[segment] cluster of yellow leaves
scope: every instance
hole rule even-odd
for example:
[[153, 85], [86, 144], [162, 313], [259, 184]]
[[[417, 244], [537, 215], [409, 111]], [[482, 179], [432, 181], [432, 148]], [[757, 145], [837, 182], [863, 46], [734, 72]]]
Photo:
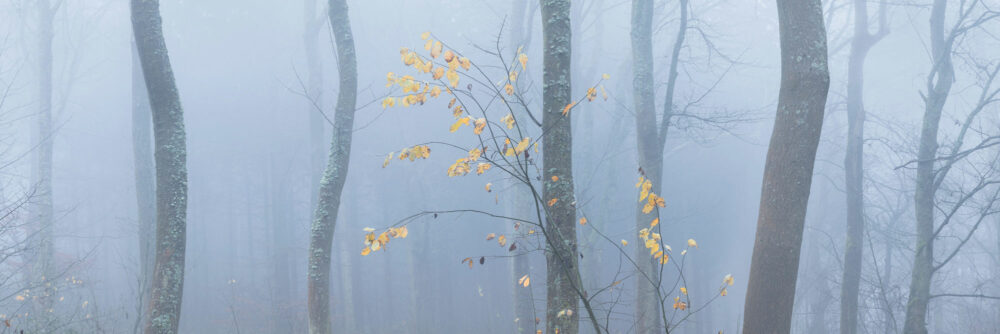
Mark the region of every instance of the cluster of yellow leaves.
[[[484, 154], [484, 149], [476, 148], [469, 151], [468, 156], [463, 158], [457, 159], [455, 163], [449, 166], [447, 173], [449, 177], [466, 175], [472, 170], [471, 163], [476, 162]], [[476, 170], [477, 175], [480, 175], [484, 173], [492, 167], [492, 165], [484, 162], [485, 163], [477, 163]], [[487, 191], [490, 191], [489, 186], [487, 186]]]
[[[407, 159], [411, 161], [411, 162], [417, 159], [428, 159], [430, 152], [430, 148], [426, 145], [416, 145], [416, 146], [405, 148], [401, 151], [398, 157], [399, 160], [403, 160]], [[385, 158], [382, 167], [385, 168], [391, 161], [393, 157], [395, 152], [390, 152]]]
[[[666, 264], [669, 260], [669, 253], [671, 249], [669, 245], [664, 245], [661, 251], [661, 236], [659, 233], [651, 232], [650, 228], [644, 228], [639, 231], [639, 237], [644, 243], [645, 248], [649, 249], [650, 254], [662, 264]], [[651, 224], [651, 228], [657, 224], [659, 219], [655, 219]], [[623, 245], [627, 245], [624, 242]]]
[[442, 90], [440, 86], [420, 81], [409, 75], [397, 76], [393, 72], [389, 72], [386, 77], [387, 81], [386, 87], [397, 85], [402, 88], [403, 96], [397, 97], [387, 97], [382, 100], [382, 105], [383, 109], [396, 106], [398, 104], [403, 107], [407, 107], [418, 104], [422, 105], [430, 98], [435, 98], [441, 96]]
[[[599, 87], [603, 100], [607, 101], [608, 97], [607, 93], [603, 85], [597, 85], [599, 86], [589, 87], [586, 92], [585, 99], [589, 102], [593, 102], [596, 98], [598, 89]], [[568, 103], [563, 109], [562, 112], [562, 116], [566, 116], [570, 111], [573, 108], [577, 105], [576, 101]], [[610, 79], [610, 75], [606, 74], [602, 74], [602, 81]]]
[[518, 280], [518, 284], [522, 285], [522, 287], [528, 287], [530, 284], [530, 278], [527, 274], [523, 276]]
[[665, 200], [661, 197], [651, 191], [652, 185], [650, 180], [640, 176], [638, 183], [635, 186], [640, 189], [640, 195], [639, 200], [640, 204], [643, 200], [647, 201], [642, 210], [643, 214], [648, 214], [656, 207], [665, 207]]
[[392, 238], [406, 238], [408, 235], [408, 230], [406, 226], [402, 226], [400, 227], [391, 227], [376, 236], [375, 229], [369, 227], [364, 229], [366, 233], [364, 242], [365, 246], [361, 253], [362, 256], [366, 256], [372, 252], [380, 249], [384, 250], [386, 246]]
[[505, 144], [503, 149], [505, 153], [505, 156], [514, 156], [519, 155], [526, 151], [530, 145], [531, 141], [531, 137], [525, 137], [513, 147], [509, 138], [505, 138]]
[[557, 317], [561, 317], [565, 316], [567, 317], [571, 317], [573, 314], [574, 313], [572, 309], [565, 309], [563, 310], [562, 310], [557, 313]]
[[487, 236], [486, 240], [488, 241], [490, 240], [497, 239], [499, 246], [504, 247], [505, 247], [507, 243], [507, 239], [505, 235], [502, 235], [502, 234], [498, 236], [494, 233], [489, 233]]

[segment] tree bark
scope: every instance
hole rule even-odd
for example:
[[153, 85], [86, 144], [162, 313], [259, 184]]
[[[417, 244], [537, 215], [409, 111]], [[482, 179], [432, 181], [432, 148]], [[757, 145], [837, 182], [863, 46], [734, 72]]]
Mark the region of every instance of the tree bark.
[[183, 111], [171, 66], [163, 34], [158, 0], [131, 0], [131, 16], [134, 35], [152, 112], [156, 171], [156, 255], [150, 304], [149, 319], [145, 327], [145, 333], [177, 333], [182, 301], [186, 240], [187, 183], [186, 158], [186, 144]]
[[139, 256], [139, 294], [136, 321], [133, 331], [138, 333], [148, 317], [144, 305], [149, 299], [151, 291], [152, 276], [155, 259], [156, 205], [153, 144], [152, 133], [152, 114], [137, 50], [133, 44], [132, 53], [132, 136], [135, 186], [137, 205], [137, 217]]
[[[303, 35], [303, 39], [307, 64], [307, 82], [306, 93], [308, 101], [307, 109], [309, 117], [310, 173], [310, 181], [318, 185], [322, 175], [325, 163], [323, 138], [325, 121], [322, 114], [324, 106], [323, 93], [323, 68], [322, 59], [318, 51], [320, 33], [326, 21], [316, 14], [317, 0], [305, 0], [305, 6], [304, 17], [306, 26]], [[310, 207], [314, 209], [318, 196], [318, 186], [311, 186]]]
[[[546, 203], [546, 236], [549, 249], [546, 253], [547, 277], [546, 333], [578, 334], [579, 312], [574, 312], [570, 315], [558, 316], [559, 312], [567, 309], [576, 311], [579, 303], [579, 291], [581, 287], [577, 261], [576, 218], [572, 168], [571, 114], [563, 115], [563, 110], [571, 101], [571, 43], [570, 2], [566, 0], [540, 0], [543, 28], [543, 113], [542, 128], [546, 129], [543, 148], [543, 185], [542, 198]], [[557, 200], [553, 205], [547, 205], [550, 200]]]
[[840, 334], [856, 334], [858, 326], [858, 301], [862, 264], [864, 237], [864, 192], [863, 183], [864, 127], [865, 115], [863, 93], [865, 60], [870, 49], [886, 33], [885, 10], [884, 1], [880, 6], [879, 32], [873, 36], [869, 31], [869, 23], [866, 0], [854, 0], [854, 31], [848, 65], [848, 83], [846, 100], [848, 125], [847, 144], [844, 162], [846, 202], [846, 240], [840, 299]]
[[766, 160], [757, 228], [744, 312], [743, 334], [789, 333], [805, 216], [810, 189], [816, 151], [822, 127], [824, 110], [829, 86], [826, 37], [820, 0], [777, 0], [781, 49], [781, 84], [775, 123]]
[[930, 297], [931, 276], [933, 275], [934, 217], [936, 190], [934, 164], [938, 148], [938, 129], [943, 109], [953, 83], [954, 73], [951, 58], [951, 44], [945, 40], [944, 22], [947, 5], [947, 0], [935, 0], [932, 8], [930, 22], [930, 34], [933, 65], [928, 81], [928, 90], [926, 98], [917, 159], [916, 185], [914, 199], [916, 221], [916, 245], [903, 333], [908, 334], [927, 334], [926, 322], [927, 310]]
[[327, 167], [320, 182], [318, 200], [310, 235], [308, 280], [309, 331], [313, 334], [326, 334], [331, 333], [329, 298], [332, 243], [341, 197], [349, 166], [357, 89], [357, 69], [354, 42], [350, 25], [346, 0], [330, 0], [328, 12], [336, 45], [339, 68], [339, 92], [334, 118], [333, 134]]
[[[653, 0], [634, 0], [632, 4], [631, 23], [631, 38], [633, 69], [633, 96], [636, 114], [637, 153], [639, 166], [644, 172], [643, 176], [652, 182], [651, 192], [661, 194], [663, 156], [658, 134], [654, 90], [655, 84], [653, 79], [652, 26]], [[637, 275], [635, 314], [636, 334], [648, 334], [661, 331], [662, 327], [659, 292], [659, 270], [655, 270], [654, 259], [639, 242], [635, 242], [637, 270], [641, 273]], [[636, 209], [636, 230], [646, 228], [654, 218], [654, 214], [643, 214], [642, 209], [644, 203], [639, 203]]]

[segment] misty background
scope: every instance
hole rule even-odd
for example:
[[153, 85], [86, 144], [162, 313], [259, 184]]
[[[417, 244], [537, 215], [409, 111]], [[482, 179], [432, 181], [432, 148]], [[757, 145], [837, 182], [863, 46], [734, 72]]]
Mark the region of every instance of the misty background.
[[[306, 97], [305, 17], [325, 17], [325, 4], [311, 1], [164, 1], [161, 5], [164, 33], [185, 114], [188, 154], [187, 258], [180, 333], [307, 333], [306, 274], [309, 233], [315, 204], [312, 149], [328, 150], [331, 124], [319, 117], [325, 131], [319, 144], [309, 135], [320, 111], [332, 115], [338, 90], [335, 46], [325, 20], [315, 42], [322, 65], [322, 100]], [[454, 120], [443, 99], [407, 108], [382, 108], [382, 99], [395, 92], [385, 85], [386, 72], [410, 74], [399, 58], [400, 47], [422, 51], [425, 30], [478, 63], [497, 62], [486, 51], [499, 45], [508, 60], [517, 52], [508, 46], [512, 1], [348, 1], [358, 63], [358, 107], [355, 118], [353, 154], [333, 243], [332, 307], [334, 328], [343, 333], [514, 333], [514, 280], [509, 252], [484, 238], [509, 231], [509, 221], [468, 213], [425, 216], [408, 223], [410, 236], [363, 257], [365, 227], [381, 229], [421, 212], [464, 209], [503, 211], [505, 191], [502, 175], [450, 177], [445, 173], [455, 154], [437, 146], [427, 160], [382, 162], [386, 155], [420, 143], [457, 141], [458, 135], [444, 131]], [[707, 305], [675, 328], [676, 333], [736, 333], [741, 324], [765, 158], [777, 100], [780, 68], [777, 14], [773, 1], [693, 1], [690, 6], [692, 20], [681, 56], [675, 101], [695, 114], [732, 116], [720, 125], [682, 121], [667, 135], [661, 196], [667, 201], [660, 220], [664, 242], [678, 249], [690, 238], [699, 244], [683, 257], [693, 307]], [[64, 0], [53, 18], [53, 244], [63, 286], [54, 312], [61, 321], [55, 332], [132, 333], [141, 314], [139, 249], [132, 134], [132, 33], [126, 1]], [[921, 98], [932, 62], [926, 38], [930, 1], [888, 1], [889, 34], [869, 51], [865, 69], [865, 157], [866, 227], [859, 316], [861, 333], [901, 333], [913, 256], [913, 167], [925, 104]], [[573, 38], [574, 96], [581, 95], [605, 73], [607, 97], [573, 109], [574, 161], [577, 209], [613, 242], [594, 239], [579, 225], [581, 266], [599, 287], [621, 280], [601, 302], [613, 333], [632, 333], [636, 277], [616, 246], [618, 239], [640, 244], [635, 235], [637, 161], [628, 0], [575, 1]], [[836, 332], [845, 233], [844, 156], [847, 127], [845, 99], [852, 12], [850, 1], [824, 1], [829, 48], [831, 84], [806, 220], [792, 332], [807, 333]], [[0, 5], [0, 181], [4, 205], [31, 200], [37, 140], [37, 23], [32, 0], [5, 0]], [[990, 216], [950, 264], [933, 278], [935, 291], [1000, 295], [1000, 217]], [[1000, 43], [996, 22], [964, 38], [957, 50], [955, 83], [941, 123], [940, 138], [953, 138], [981, 92], [982, 77], [975, 64], [997, 64]], [[997, 333], [1000, 329], [1000, 302], [987, 298], [934, 298], [927, 327], [934, 333]], [[677, 1], [654, 1], [653, 54], [658, 109], [662, 108], [670, 49], [677, 33]], [[34, 315], [23, 289], [25, 258], [17, 254], [0, 262], [0, 318], [22, 321]], [[523, 46], [529, 60], [523, 79], [534, 83], [528, 104], [541, 106], [542, 23], [535, 2], [528, 2], [530, 41]], [[539, 317], [545, 320], [544, 246], [518, 240], [530, 260], [531, 294]], [[16, 250], [29, 235], [30, 214], [11, 209], [11, 227], [0, 240]], [[988, 106], [977, 121], [979, 128], [997, 134], [998, 104]], [[736, 278], [726, 297], [713, 298], [727, 273]], [[963, 237], [972, 221], [962, 220], [943, 233]], [[954, 247], [960, 238], [945, 238], [941, 247]], [[486, 259], [470, 269], [462, 259]]]

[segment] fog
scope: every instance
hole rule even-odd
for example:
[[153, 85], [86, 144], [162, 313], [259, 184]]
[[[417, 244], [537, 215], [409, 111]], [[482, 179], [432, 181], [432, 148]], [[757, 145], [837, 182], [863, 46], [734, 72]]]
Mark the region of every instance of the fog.
[[[310, 299], [326, 296], [314, 293], [310, 244], [332, 211], [332, 243], [327, 244], [330, 331], [337, 333], [537, 333], [578, 333], [618, 333], [754, 333], [750, 309], [765, 310], [748, 291], [756, 243], [772, 243], [798, 258], [781, 266], [793, 273], [791, 279], [760, 283], [788, 291], [789, 313], [777, 299], [772, 314], [788, 313], [792, 333], [1000, 333], [1000, 83], [993, 82], [1000, 65], [1000, 2], [989, 0], [821, 1], [830, 88], [818, 117], [823, 127], [814, 158], [774, 161], [775, 166], [806, 166], [805, 196], [781, 193], [809, 201], [797, 230], [770, 224], [760, 209], [782, 198], [761, 197], [769, 146], [776, 152], [772, 137], [782, 81], [782, 50], [776, 1], [651, 0], [651, 70], [636, 61], [636, 11], [647, 1], [587, 0], [570, 4], [571, 51], [569, 100], [542, 91], [560, 83], [542, 77], [550, 63], [539, 1], [346, 1], [357, 69], [353, 123], [347, 123], [349, 164], [337, 166], [337, 126], [347, 109], [339, 108], [343, 52], [326, 1], [163, 1], [159, 6], [167, 54], [143, 49], [132, 28], [150, 21], [137, 20], [128, 0], [4, 0], [0, 5], [0, 315], [0, 333], [310, 333]], [[186, 145], [186, 194], [166, 201], [136, 189], [153, 185], [153, 151], [160, 165], [168, 118], [159, 114], [147, 55], [167, 55], [183, 112], [180, 141]], [[859, 191], [850, 190], [850, 118], [849, 72], [859, 3], [867, 6], [870, 48], [860, 59], [863, 66]], [[182, 295], [163, 292], [181, 303], [176, 329], [162, 330], [156, 305], [162, 259], [181, 256]], [[187, 205], [180, 218], [186, 248], [140, 238], [155, 223], [165, 232], [165, 202], [175, 209], [178, 197]], [[462, 75], [457, 85], [405, 63], [409, 52]], [[406, 74], [446, 90], [409, 107]], [[548, 99], [556, 99], [573, 144], [547, 142], [560, 125], [549, 127]], [[570, 177], [542, 165], [561, 146], [572, 159]], [[661, 141], [662, 170], [645, 164], [644, 140]], [[552, 281], [577, 290], [567, 308], [554, 308]], [[851, 234], [849, 197], [860, 194], [860, 229]], [[942, 12], [946, 52], [934, 41], [932, 13]], [[477, 147], [487, 151], [463, 173], [451, 173]], [[651, 89], [652, 122], [644, 121], [641, 86]], [[573, 239], [566, 266], [550, 267], [563, 250], [562, 238]], [[927, 130], [935, 101], [942, 101], [939, 126]], [[434, 54], [434, 41], [457, 56], [454, 64]], [[551, 238], [559, 218], [576, 235]], [[178, 178], [157, 165], [156, 186]], [[402, 158], [416, 146], [430, 148], [426, 158]], [[853, 295], [842, 284], [851, 272], [859, 273]], [[931, 273], [922, 276], [921, 255], [929, 248]], [[471, 118], [453, 115], [455, 96]], [[560, 269], [570, 273], [568, 281], [546, 280]], [[46, 31], [51, 31], [51, 60], [45, 57]], [[929, 281], [929, 294], [923, 294], [913, 279]], [[343, 183], [326, 197], [321, 184]], [[931, 225], [920, 225], [921, 212], [930, 212]], [[517, 128], [500, 119], [509, 114], [517, 118]], [[856, 314], [844, 319], [845, 305], [854, 305]], [[933, 180], [929, 196], [919, 180]], [[654, 213], [642, 213], [648, 197]], [[568, 207], [568, 220], [554, 212]], [[476, 172], [488, 160], [493, 168]]]

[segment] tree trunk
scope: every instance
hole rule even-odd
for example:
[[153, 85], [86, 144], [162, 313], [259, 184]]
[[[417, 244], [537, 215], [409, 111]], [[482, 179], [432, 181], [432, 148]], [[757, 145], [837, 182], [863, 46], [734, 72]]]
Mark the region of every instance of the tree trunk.
[[152, 113], [137, 50], [133, 46], [132, 53], [132, 137], [137, 208], [137, 218], [139, 254], [139, 279], [137, 311], [136, 321], [133, 331], [137, 333], [148, 317], [144, 303], [149, 301], [155, 257], [156, 204], [152, 128]]
[[53, 68], [53, 21], [56, 10], [48, 0], [40, 0], [36, 2], [38, 18], [38, 93], [39, 104], [37, 130], [37, 152], [33, 176], [34, 194], [31, 214], [35, 221], [37, 232], [34, 248], [35, 257], [30, 266], [31, 283], [41, 286], [44, 292], [38, 295], [43, 296], [37, 300], [35, 313], [42, 316], [41, 322], [45, 324], [52, 301], [48, 296], [54, 295], [55, 291], [46, 282], [52, 278], [54, 249], [53, 240], [53, 226], [54, 222], [52, 184], [53, 154], [52, 107], [53, 90], [52, 86]]
[[[639, 167], [644, 171], [644, 177], [652, 182], [652, 192], [660, 194], [662, 181], [662, 165], [663, 161], [662, 148], [658, 141], [657, 117], [655, 109], [652, 52], [652, 30], [653, 0], [634, 0], [632, 4], [631, 23], [631, 39], [633, 66], [633, 96], [636, 113], [638, 156]], [[655, 269], [654, 259], [639, 242], [635, 242], [637, 271], [637, 289], [635, 309], [636, 334], [648, 334], [660, 331], [663, 326], [659, 295], [659, 270]], [[642, 213], [643, 203], [638, 203], [636, 210], [636, 230], [647, 228], [656, 215]]]
[[309, 332], [313, 334], [326, 334], [331, 333], [329, 298], [332, 243], [342, 192], [349, 166], [357, 89], [357, 69], [354, 42], [351, 30], [346, 0], [330, 0], [328, 13], [336, 43], [339, 68], [339, 93], [334, 118], [335, 122], [327, 167], [320, 182], [318, 200], [310, 235], [308, 281]]
[[858, 301], [862, 264], [864, 238], [864, 195], [863, 182], [864, 178], [863, 163], [864, 126], [865, 116], [863, 93], [864, 77], [864, 65], [868, 52], [886, 31], [884, 2], [880, 7], [879, 32], [875, 35], [870, 34], [866, 0], [854, 0], [854, 31], [848, 65], [848, 82], [846, 103], [848, 123], [847, 144], [844, 163], [845, 173], [846, 208], [846, 240], [842, 281], [840, 295], [840, 334], [856, 334], [858, 327]]
[[[558, 316], [559, 312], [567, 309], [576, 311], [580, 300], [578, 290], [581, 286], [577, 262], [577, 245], [572, 164], [571, 114], [563, 115], [563, 110], [571, 101], [571, 45], [570, 2], [566, 0], [541, 0], [541, 10], [543, 26], [543, 113], [542, 128], [546, 129], [543, 148], [543, 185], [542, 198], [546, 203], [546, 236], [549, 249], [546, 253], [547, 277], [546, 333], [578, 334], [579, 312], [574, 312], [570, 315]], [[552, 200], [557, 201], [551, 205], [547, 205]]]
[[150, 304], [149, 319], [145, 327], [145, 333], [177, 333], [183, 292], [186, 237], [187, 181], [186, 160], [186, 142], [182, 107], [171, 67], [163, 34], [158, 0], [131, 0], [132, 26], [149, 98], [152, 115], [155, 145], [156, 183], [156, 255]]
[[934, 63], [930, 78], [936, 78], [928, 89], [918, 151], [915, 196], [916, 236], [915, 256], [913, 265], [903, 333], [908, 334], [927, 334], [926, 322], [927, 310], [930, 297], [930, 288], [933, 271], [934, 216], [936, 187], [935, 182], [934, 160], [937, 156], [938, 144], [938, 130], [943, 108], [949, 94], [953, 81], [953, 72], [950, 43], [945, 41], [944, 23], [947, 0], [935, 0], [931, 10], [930, 26], [931, 50]]
[[789, 333], [805, 216], [810, 189], [816, 151], [822, 127], [824, 109], [829, 86], [826, 39], [821, 0], [777, 0], [782, 59], [781, 63], [782, 75], [775, 123], [766, 160], [757, 228], [744, 312], [743, 334]]
[[325, 121], [322, 114], [324, 106], [323, 95], [323, 68], [322, 59], [318, 51], [320, 33], [326, 21], [316, 14], [317, 0], [305, 0], [305, 6], [304, 17], [306, 26], [303, 35], [303, 39], [308, 70], [306, 93], [308, 101], [307, 110], [309, 116], [310, 178], [310, 184], [316, 184], [311, 187], [310, 208], [315, 208], [318, 197], [318, 184], [322, 175], [325, 161], [323, 137]]

